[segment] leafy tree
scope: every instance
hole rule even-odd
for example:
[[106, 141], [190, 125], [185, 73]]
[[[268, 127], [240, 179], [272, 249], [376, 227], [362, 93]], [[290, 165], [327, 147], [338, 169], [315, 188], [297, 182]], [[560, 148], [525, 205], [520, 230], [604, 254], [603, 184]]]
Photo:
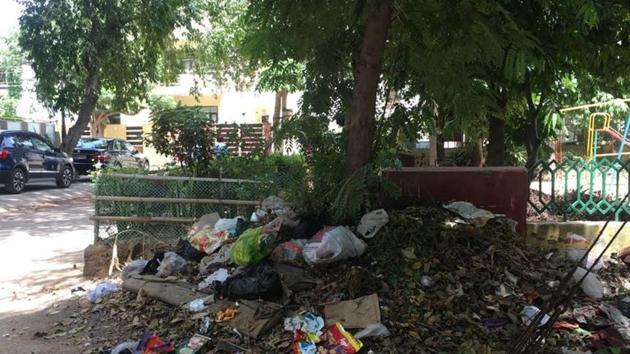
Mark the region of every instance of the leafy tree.
[[0, 97], [0, 117], [5, 117], [12, 118], [16, 117], [16, 105], [22, 94], [22, 66], [25, 61], [24, 54], [18, 44], [18, 35], [16, 31], [1, 38], [0, 51], [0, 73], [4, 76], [4, 80], [7, 86], [8, 95]]
[[150, 84], [159, 80], [158, 66], [162, 52], [169, 46], [173, 39], [173, 32], [179, 25], [186, 25], [194, 14], [190, 12], [190, 3], [182, 0], [128, 0], [115, 2], [100, 0], [81, 1], [77, 0], [55, 1], [23, 0], [24, 11], [20, 19], [20, 43], [32, 65], [37, 78], [37, 91], [40, 99], [55, 111], [69, 111], [77, 114], [77, 119], [61, 146], [64, 151], [71, 152], [88, 124], [103, 91], [111, 91], [113, 95], [112, 105], [119, 109], [125, 108], [129, 103], [145, 97]]

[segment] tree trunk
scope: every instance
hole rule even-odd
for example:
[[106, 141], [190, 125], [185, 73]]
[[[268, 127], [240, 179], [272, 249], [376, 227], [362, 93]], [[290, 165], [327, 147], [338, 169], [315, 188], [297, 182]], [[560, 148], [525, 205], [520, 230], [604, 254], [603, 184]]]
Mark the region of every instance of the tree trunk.
[[349, 118], [345, 123], [347, 136], [345, 167], [345, 176], [349, 177], [369, 162], [371, 158], [375, 127], [375, 108], [378, 85], [382, 69], [382, 64], [388, 29], [391, 22], [391, 3], [387, 0], [371, 2], [365, 22], [358, 63]]
[[61, 113], [61, 138], [62, 142], [66, 140], [67, 129], [66, 126], [66, 114], [65, 110], [62, 110]]
[[489, 117], [489, 140], [488, 147], [487, 166], [501, 166], [505, 165], [505, 120], [493, 117]]
[[444, 162], [445, 157], [444, 140], [444, 130], [446, 118], [443, 110], [437, 109], [436, 124], [436, 142], [437, 166]]
[[533, 175], [533, 168], [538, 160], [538, 155], [542, 142], [538, 134], [537, 130], [538, 122], [540, 114], [537, 112], [531, 112], [528, 116], [528, 123], [526, 133], [526, 148], [527, 156], [526, 167], [528, 171], [528, 175], [531, 181]]
[[482, 139], [478, 137], [474, 142], [472, 154], [471, 159], [471, 165], [474, 167], [482, 167], [484, 164], [483, 143]]
[[95, 69], [88, 72], [85, 84], [85, 93], [79, 110], [77, 119], [74, 125], [69, 130], [65, 140], [61, 143], [61, 150], [69, 154], [72, 153], [82, 134], [87, 127], [97, 103], [99, 94], [98, 89], [98, 83], [99, 79], [98, 74], [98, 70]]

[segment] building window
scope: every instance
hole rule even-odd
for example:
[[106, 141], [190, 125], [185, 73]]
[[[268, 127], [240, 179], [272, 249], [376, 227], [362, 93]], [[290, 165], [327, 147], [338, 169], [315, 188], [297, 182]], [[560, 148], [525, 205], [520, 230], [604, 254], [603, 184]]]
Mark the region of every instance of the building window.
[[108, 124], [121, 124], [121, 118], [120, 114], [115, 114], [108, 117]]
[[185, 59], [181, 62], [183, 63], [183, 72], [187, 74], [189, 74], [193, 72], [193, 59]]
[[206, 113], [214, 124], [218, 122], [218, 107], [216, 106], [202, 106], [201, 108], [200, 106], [200, 111]]

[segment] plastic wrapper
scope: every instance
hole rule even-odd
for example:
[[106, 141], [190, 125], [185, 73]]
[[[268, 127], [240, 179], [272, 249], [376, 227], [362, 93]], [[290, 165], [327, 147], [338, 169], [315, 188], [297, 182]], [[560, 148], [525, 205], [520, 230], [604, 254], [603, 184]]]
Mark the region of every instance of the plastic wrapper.
[[[530, 325], [530, 324], [536, 317], [540, 312], [540, 309], [534, 306], [525, 306], [521, 311], [520, 313], [521, 319], [525, 325]], [[548, 322], [550, 318], [549, 316], [545, 314], [540, 320], [538, 324], [538, 326], [540, 326], [544, 325]]]
[[303, 256], [306, 262], [311, 265], [320, 264], [326, 264], [350, 258], [357, 257], [363, 254], [367, 247], [364, 241], [358, 238], [345, 226], [339, 226], [325, 233], [321, 242], [309, 242], [303, 249]]
[[360, 223], [357, 228], [358, 233], [365, 238], [370, 238], [374, 237], [383, 226], [388, 223], [389, 219], [387, 212], [383, 209], [379, 209], [370, 212], [366, 214], [361, 218]]
[[229, 232], [224, 230], [220, 231], [216, 230], [209, 230], [205, 228], [189, 236], [189, 241], [195, 248], [204, 253], [209, 254], [214, 253], [218, 249], [224, 245], [228, 240]]
[[309, 334], [299, 330], [296, 331], [294, 340], [291, 347], [294, 354], [317, 354], [317, 346], [315, 342], [314, 342]]
[[336, 353], [352, 354], [356, 353], [361, 349], [363, 345], [361, 341], [355, 338], [343, 328], [343, 327], [339, 322], [326, 328], [323, 342], [319, 344], [320, 347], [330, 352], [332, 349]]
[[86, 293], [84, 296], [89, 302], [94, 303], [100, 299], [111, 294], [120, 290], [120, 286], [117, 284], [110, 281], [106, 281], [97, 285], [95, 289]]
[[368, 326], [364, 329], [355, 334], [355, 338], [359, 339], [367, 337], [383, 337], [390, 336], [391, 334], [387, 327], [380, 323], [376, 323]]
[[288, 264], [301, 265], [304, 263], [304, 259], [302, 255], [303, 248], [307, 243], [308, 241], [304, 239], [296, 239], [298, 240], [293, 240], [279, 244], [273, 251], [270, 256], [270, 259], [275, 263], [283, 263]]
[[468, 221], [468, 222], [477, 227], [483, 227], [487, 222], [495, 217], [496, 215], [487, 210], [478, 208], [471, 203], [463, 201], [457, 201], [443, 206], [444, 208], [452, 212], [457, 214]]
[[229, 276], [229, 273], [227, 269], [223, 268], [216, 270], [213, 274], [212, 274], [207, 277], [201, 282], [198, 285], [198, 289], [202, 289], [206, 288], [211, 285], [215, 282], [223, 283]]
[[[596, 275], [592, 273], [588, 273], [582, 282], [581, 287], [584, 293], [588, 296], [594, 299], [598, 300], [603, 297], [604, 291], [601, 281]], [[578, 266], [576, 270], [572, 275], [573, 281], [578, 282], [587, 272], [586, 270]]]
[[160, 277], [166, 277], [180, 273], [186, 266], [187, 262], [184, 258], [177, 254], [173, 252], [166, 252], [158, 268], [156, 275]]
[[229, 233], [229, 234], [236, 235], [236, 231], [239, 218], [241, 217], [237, 217], [235, 218], [223, 218], [218, 220], [214, 226], [214, 230], [217, 231], [225, 231]]
[[269, 255], [273, 249], [273, 245], [275, 237], [269, 234], [264, 233], [262, 228], [258, 228], [248, 229], [242, 234], [234, 244], [230, 251], [230, 257], [231, 261], [239, 265], [250, 265], [257, 264]]
[[128, 279], [131, 275], [136, 274], [140, 274], [144, 269], [147, 265], [149, 261], [147, 260], [134, 260], [123, 268], [121, 275], [123, 280], [124, 280]]

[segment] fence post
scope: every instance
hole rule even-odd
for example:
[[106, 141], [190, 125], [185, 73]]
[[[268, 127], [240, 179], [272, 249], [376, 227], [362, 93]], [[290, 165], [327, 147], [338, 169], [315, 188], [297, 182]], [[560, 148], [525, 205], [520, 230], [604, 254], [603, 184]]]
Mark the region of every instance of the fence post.
[[222, 180], [223, 170], [222, 165], [219, 169], [219, 198], [218, 198], [220, 202], [219, 205], [219, 213], [222, 217], [224, 214], [224, 203], [223, 205], [224, 193], [223, 186], [224, 184]]

